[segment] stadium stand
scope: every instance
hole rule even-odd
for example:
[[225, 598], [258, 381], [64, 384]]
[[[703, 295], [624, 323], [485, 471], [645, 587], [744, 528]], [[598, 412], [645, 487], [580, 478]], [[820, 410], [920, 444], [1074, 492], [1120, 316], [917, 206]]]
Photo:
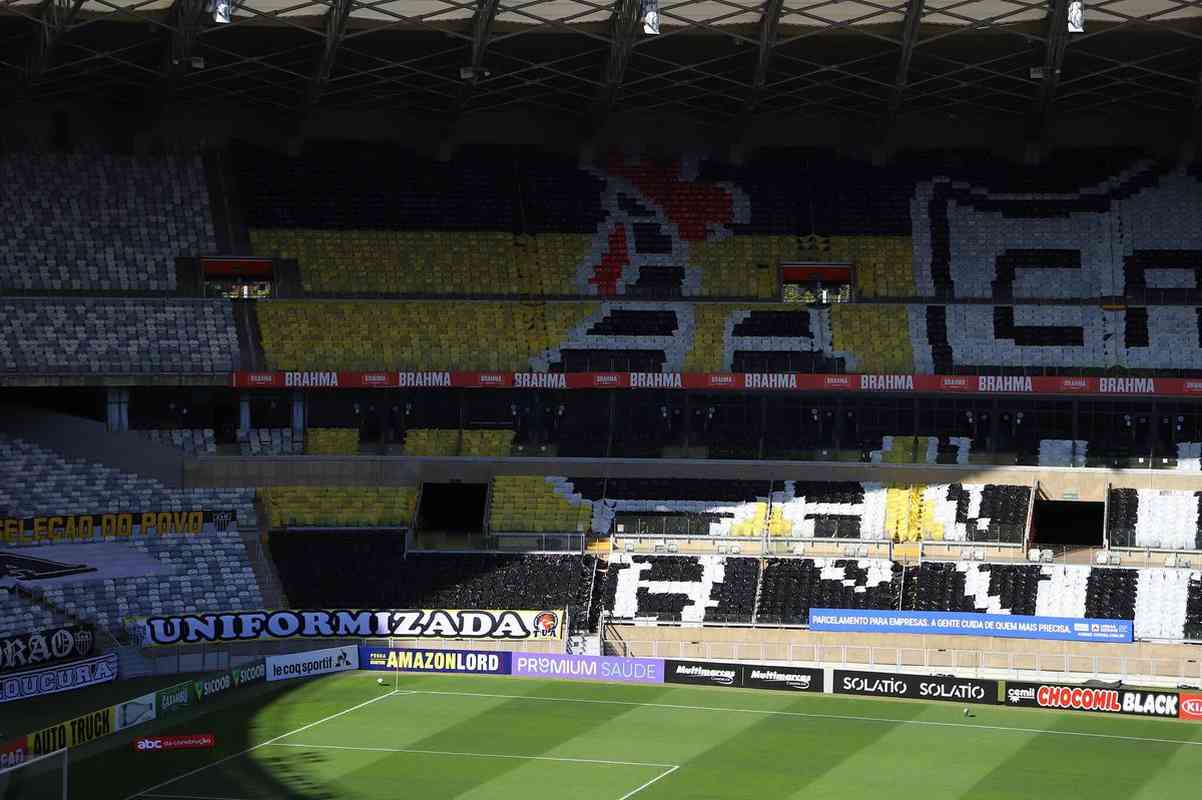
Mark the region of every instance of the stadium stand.
[[[68, 622], [67, 618], [43, 605], [30, 600], [14, 590], [0, 589], [0, 638], [25, 632], [47, 629]], [[0, 574], [0, 579], [6, 577]]]
[[1202, 550], [1202, 518], [1199, 513], [1199, 502], [1202, 492], [1192, 492], [1126, 488], [1113, 489], [1109, 493], [1107, 528], [1111, 546], [1120, 547], [1141, 547], [1177, 550]]
[[594, 557], [575, 555], [452, 555], [404, 554], [404, 538], [390, 532], [303, 533], [273, 536], [270, 545], [286, 594], [296, 607], [323, 608], [343, 606], [369, 608], [500, 608], [527, 609], [588, 608], [595, 564]]
[[[880, 559], [765, 558], [758, 582], [759, 560], [732, 556], [647, 556], [618, 553], [610, 559], [604, 598], [612, 619], [656, 619], [664, 621], [732, 621], [771, 624], [807, 624], [811, 608], [949, 611], [1133, 620], [1137, 639], [1196, 639], [1202, 631], [1202, 573], [1185, 569], [1163, 568], [1126, 569], [1072, 565], [993, 564], [974, 562], [925, 562], [907, 565]], [[731, 565], [739, 577], [731, 581]], [[758, 611], [751, 615], [758, 594]]]
[[0, 182], [6, 189], [0, 200], [0, 290], [52, 291], [69, 290], [143, 290], [170, 291], [176, 288], [175, 257], [215, 253], [216, 249], [209, 197], [200, 156], [192, 155], [135, 157], [115, 155], [98, 146], [84, 143], [69, 154], [10, 149], [0, 156]]
[[553, 476], [499, 476], [493, 479], [489, 517], [490, 530], [497, 532], [549, 533], [590, 531], [608, 532], [604, 506], [584, 499], [567, 479]]
[[385, 368], [443, 370], [547, 370], [551, 365], [547, 354], [566, 340], [569, 331], [597, 309], [595, 304], [576, 303], [303, 302], [275, 301], [259, 304], [258, 313], [264, 351], [270, 367], [277, 369], [371, 370]]
[[776, 269], [783, 262], [812, 261], [853, 266], [856, 290], [862, 298], [924, 298], [1014, 301], [1028, 299], [1084, 300], [1117, 296], [1185, 299], [1200, 288], [1188, 258], [1202, 243], [1185, 221], [1199, 213], [1196, 168], [1156, 162], [1125, 151], [1083, 151], [1059, 160], [1054, 169], [1028, 168], [971, 154], [903, 156], [884, 168], [820, 151], [761, 151], [741, 166], [686, 152], [663, 160], [611, 152], [581, 164], [531, 151], [489, 147], [464, 148], [450, 162], [434, 161], [394, 146], [313, 144], [300, 160], [242, 145], [234, 149], [255, 252], [299, 259], [308, 289], [319, 292], [716, 297], [779, 298]]
[[880, 483], [725, 480], [660, 478], [498, 477], [493, 482], [493, 530], [519, 530], [523, 524], [539, 524], [534, 532], [574, 531], [587, 520], [593, 532], [631, 535], [760, 536], [766, 531], [771, 536], [798, 538], [836, 538], [903, 541], [932, 540], [1022, 543], [1031, 495], [1030, 487], [984, 484], [885, 485]]
[[22, 518], [51, 515], [112, 513], [138, 511], [235, 511], [239, 529], [255, 528], [254, 491], [246, 489], [173, 489], [154, 480], [143, 478], [98, 464], [65, 459], [55, 452], [17, 438], [0, 434], [0, 515]]
[[414, 456], [483, 456], [500, 457], [510, 455], [514, 444], [515, 434], [513, 430], [455, 429], [408, 429], [404, 436], [404, 454]]
[[267, 521], [270, 529], [297, 527], [407, 527], [412, 526], [416, 500], [416, 489], [412, 487], [343, 487], [276, 486], [261, 488], [257, 494], [267, 514]]
[[620, 619], [651, 619], [674, 622], [751, 622], [761, 564], [754, 558], [730, 558], [714, 555], [689, 557], [683, 556], [629, 556], [619, 554], [611, 559], [606, 576], [605, 602], [613, 617]]
[[1147, 335], [1132, 337], [1123, 313], [1092, 306], [1047, 306], [838, 304], [825, 309], [679, 302], [573, 302], [501, 303], [454, 301], [273, 301], [258, 304], [262, 341], [270, 367], [283, 370], [372, 370], [388, 368], [439, 370], [702, 372], [788, 372], [890, 374], [975, 374], [1024, 376], [1100, 374], [1117, 368], [1138, 375], [1185, 376], [1202, 363], [1197, 313], [1187, 306], [1146, 306]]
[[[123, 630], [127, 618], [166, 613], [202, 612], [223, 609], [263, 608], [264, 600], [244, 544], [237, 532], [209, 536], [140, 539], [108, 545], [107, 559], [110, 569], [137, 572], [137, 576], [116, 576], [104, 579], [51, 585], [43, 590], [45, 599], [77, 617], [97, 624], [116, 634]], [[158, 572], [150, 574], [140, 556], [154, 558], [161, 565]]]
[[169, 299], [149, 300], [117, 299], [9, 299], [0, 300], [0, 367], [9, 372], [34, 373], [140, 374], [228, 372], [239, 368], [240, 359], [237, 334], [229, 301]]
[[217, 454], [216, 432], [211, 428], [203, 429], [149, 429], [136, 431], [137, 434], [159, 443], [174, 447], [189, 455]]
[[[261, 607], [264, 600], [240, 532], [257, 529], [253, 489], [173, 489], [155, 481], [93, 463], [65, 459], [53, 451], [16, 438], [0, 434], [0, 516], [19, 518], [127, 513], [205, 511], [220, 516], [231, 513], [232, 529], [216, 526], [211, 532], [108, 538], [37, 538], [33, 543], [8, 549], [5, 553], [17, 568], [7, 579], [73, 618], [93, 622], [119, 636], [127, 617], [157, 613]], [[20, 566], [26, 555], [34, 558], [27, 569]]]
[[902, 569], [889, 561], [873, 560], [857, 561], [853, 560], [787, 559], [775, 558], [764, 562], [757, 621], [779, 624], [808, 624], [810, 607], [887, 609], [898, 607], [899, 585], [895, 575]]

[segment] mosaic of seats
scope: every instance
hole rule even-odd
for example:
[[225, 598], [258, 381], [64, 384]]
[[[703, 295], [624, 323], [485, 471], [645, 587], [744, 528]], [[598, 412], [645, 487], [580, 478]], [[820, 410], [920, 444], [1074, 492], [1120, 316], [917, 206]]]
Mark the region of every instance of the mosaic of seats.
[[779, 558], [758, 559], [730, 556], [652, 556], [617, 554], [610, 561], [604, 593], [605, 608], [616, 619], [653, 619], [665, 621], [714, 621], [775, 624], [807, 624], [811, 608], [947, 611], [1134, 620], [1135, 637], [1142, 639], [1196, 640], [1202, 636], [1202, 572], [1167, 568], [1124, 569], [1070, 565], [993, 564], [974, 562], [928, 562], [905, 566], [888, 560]]
[[[100, 546], [105, 550], [89, 557], [107, 577], [91, 580], [56, 582], [46, 587], [44, 582], [30, 582], [44, 592], [46, 600], [76, 617], [91, 621], [114, 632], [122, 630], [128, 618], [166, 613], [193, 613], [224, 609], [236, 610], [263, 607], [264, 599], [243, 540], [236, 532], [173, 541], [168, 538], [137, 539], [126, 544], [112, 543]], [[91, 549], [98, 546], [74, 545]]]
[[252, 428], [244, 431], [237, 431], [236, 436], [240, 455], [247, 456], [264, 456], [301, 454], [304, 450], [304, 443], [295, 439], [291, 428]]
[[209, 196], [199, 155], [162, 156], [119, 156], [87, 144], [68, 154], [10, 150], [0, 155], [0, 184], [6, 188], [0, 199], [0, 290], [51, 291], [175, 290], [177, 257], [213, 254], [216, 250]]
[[604, 505], [584, 499], [566, 478], [551, 476], [499, 476], [493, 479], [489, 515], [489, 529], [498, 532], [522, 532], [539, 533], [607, 531]]
[[237, 333], [229, 301], [169, 299], [144, 300], [122, 299], [9, 299], [0, 300], [0, 370], [25, 373], [77, 373], [106, 374], [215, 373], [239, 369], [240, 361]]
[[1117, 368], [1144, 374], [1185, 374], [1202, 366], [1202, 315], [1188, 306], [1152, 306], [1113, 312], [1096, 306], [856, 305], [810, 308], [771, 304], [760, 306], [674, 302], [533, 303], [276, 301], [258, 304], [262, 341], [270, 366], [277, 369], [373, 370], [377, 369], [550, 371], [904, 373], [1036, 375], [1098, 373]]
[[[1067, 151], [1037, 168], [966, 153], [904, 155], [882, 168], [822, 150], [758, 150], [738, 165], [701, 152], [667, 157], [612, 151], [582, 160], [528, 148], [465, 146], [443, 162], [389, 144], [312, 142], [298, 158], [237, 143], [230, 149], [253, 252], [299, 261], [304, 288], [313, 293], [453, 295], [779, 298], [777, 267], [783, 261], [815, 261], [853, 265], [857, 292], [863, 298], [1079, 299], [1144, 294], [1169, 301], [1196, 297], [1202, 233], [1194, 224], [1202, 205], [1198, 166], [1153, 161], [1136, 153], [1100, 150]], [[0, 288], [33, 291], [175, 290], [174, 258], [215, 253], [212, 204], [199, 155], [122, 157], [87, 144], [71, 154], [12, 151], [0, 159], [0, 180], [10, 188], [0, 206]]]
[[343, 487], [276, 486], [261, 488], [257, 494], [266, 511], [268, 524], [271, 529], [295, 527], [408, 527], [412, 525], [416, 501], [416, 489], [412, 487]]
[[349, 428], [311, 428], [306, 431], [304, 453], [315, 455], [353, 455], [358, 453], [360, 437], [358, 430]]
[[492, 529], [502, 531], [531, 530], [520, 526], [534, 524], [537, 532], [589, 531], [633, 536], [676, 535], [739, 537], [837, 538], [862, 540], [991, 542], [1022, 543], [1032, 494], [1029, 487], [986, 484], [937, 484], [920, 486], [851, 482], [755, 481], [748, 480], [545, 477], [496, 477], [493, 484]]
[[448, 161], [436, 161], [387, 145], [314, 143], [299, 160], [238, 145], [234, 151], [255, 252], [298, 259], [307, 289], [318, 292], [715, 297], [779, 298], [776, 270], [781, 261], [811, 261], [852, 264], [859, 296], [1075, 300], [1155, 291], [1168, 300], [1199, 289], [1195, 263], [1202, 248], [1202, 230], [1193, 224], [1202, 206], [1196, 166], [1156, 162], [1124, 151], [1067, 151], [1037, 169], [965, 153], [904, 155], [885, 168], [814, 150], [762, 150], [736, 166], [702, 153], [659, 158], [634, 152], [606, 153], [581, 161], [514, 148], [464, 148]]
[[15, 589], [0, 589], [0, 638], [28, 631], [44, 630], [68, 622], [67, 618], [62, 614], [19, 594]]
[[1202, 516], [1199, 505], [1202, 492], [1194, 492], [1122, 488], [1110, 490], [1108, 506], [1108, 534], [1112, 546], [1158, 548], [1174, 550], [1202, 550]]
[[155, 511], [186, 511], [190, 510], [235, 511], [239, 528], [251, 529], [255, 527], [254, 491], [249, 489], [174, 489], [156, 481], [95, 463], [66, 458], [54, 451], [26, 441], [0, 434], [0, 515], [23, 518], [48, 515], [117, 513], [136, 510]]
[[410, 429], [405, 431], [403, 449], [404, 455], [419, 456], [470, 456], [501, 457], [510, 455], [514, 444], [515, 434], [513, 430], [465, 429]]
[[339, 532], [271, 537], [271, 551], [286, 593], [295, 607], [425, 608], [466, 608], [561, 609], [569, 606], [587, 610], [591, 597], [595, 559], [589, 555], [451, 555], [405, 554], [403, 537], [391, 533]]
[[211, 427], [202, 429], [147, 429], [135, 431], [137, 434], [158, 443], [173, 447], [180, 450], [189, 455], [207, 455], [216, 454], [217, 450], [216, 441], [216, 433]]
[[[264, 601], [241, 532], [257, 529], [253, 489], [174, 489], [155, 481], [98, 464], [65, 458], [56, 452], [16, 438], [0, 435], [0, 516], [21, 518], [78, 514], [94, 515], [135, 511], [178, 512], [189, 511], [234, 512], [231, 527], [214, 526], [194, 535], [121, 536], [86, 540], [36, 538], [32, 544], [7, 548], [0, 561], [0, 581], [43, 598], [46, 604], [73, 619], [88, 621], [115, 632], [122, 629], [127, 617], [159, 613], [261, 607]], [[46, 615], [35, 612], [29, 618], [32, 624]]]

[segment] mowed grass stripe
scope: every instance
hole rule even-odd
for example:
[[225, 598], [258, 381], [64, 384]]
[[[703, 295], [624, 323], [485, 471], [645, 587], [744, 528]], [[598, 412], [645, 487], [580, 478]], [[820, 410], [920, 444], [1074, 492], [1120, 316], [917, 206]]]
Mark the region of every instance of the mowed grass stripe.
[[[800, 792], [782, 797], [843, 797], [850, 787], [856, 787], [857, 796], [889, 797], [897, 792], [924, 789], [930, 798], [972, 797], [969, 790], [986, 774], [1024, 748], [1034, 734], [1025, 735], [987, 729], [954, 729], [899, 723], [871, 745], [851, 754]], [[911, 722], [944, 721], [954, 718], [963, 720], [961, 706], [952, 704], [886, 703], [890, 717], [900, 708], [915, 708], [920, 712]], [[981, 720], [981, 707], [972, 710], [974, 720]], [[837, 728], [823, 726], [828, 734], [839, 734]]]
[[295, 796], [311, 800], [331, 800], [345, 798], [391, 800], [397, 797], [419, 797], [425, 800], [443, 800], [476, 798], [541, 797], [546, 786], [572, 787], [571, 796], [587, 800], [614, 800], [640, 784], [664, 772], [664, 768], [655, 766], [607, 764], [550, 760], [538, 761], [517, 757], [502, 759], [513, 764], [513, 768], [498, 774], [487, 769], [488, 762], [498, 760], [491, 754], [412, 752], [382, 750], [326, 750], [310, 745], [288, 746], [283, 756], [306, 775], [304, 782], [289, 781], [289, 788], [297, 790]]
[[[567, 740], [589, 738], [601, 726], [632, 711], [632, 707], [613, 704], [591, 706], [585, 709], [564, 707], [547, 708], [547, 704], [531, 703], [524, 695], [508, 699], [435, 696], [418, 694], [406, 696], [407, 702], [400, 713], [419, 727], [425, 726], [428, 735], [406, 743], [406, 749], [451, 752], [474, 752], [532, 756], [553, 755]], [[444, 774], [437, 793], [439, 797], [467, 797], [472, 791], [486, 786], [502, 797], [501, 786], [508, 785], [507, 774], [521, 770], [533, 778], [538, 772], [537, 766], [521, 759], [467, 759], [449, 768], [443, 763]], [[632, 788], [662, 770], [640, 768], [631, 776], [643, 778], [629, 783]], [[594, 745], [591, 751], [586, 749], [573, 755], [605, 757]], [[654, 686], [647, 698], [653, 700], [669, 690]], [[320, 737], [323, 741], [337, 734], [337, 729], [327, 728]], [[381, 759], [395, 762], [400, 756], [386, 756]], [[401, 746], [393, 742], [376, 742], [385, 746]], [[447, 713], [454, 715], [451, 723], [447, 724]], [[538, 691], [538, 685], [530, 685], [530, 691]], [[474, 712], [464, 717], [463, 708]]]
[[[1202, 761], [1195, 748], [1187, 748], [1181, 743], [1099, 740], [1093, 742], [1075, 737], [1061, 735], [1069, 720], [1053, 718], [1045, 733], [1030, 736], [1021, 749], [999, 763], [963, 795], [978, 798], [1010, 798], [1016, 785], [1039, 786], [1041, 796], [1065, 798], [1110, 796], [1133, 798], [1150, 786], [1155, 786], [1154, 797], [1167, 798], [1183, 793], [1195, 794]], [[1175, 762], [1173, 756], [1183, 749], [1195, 750], [1188, 765]], [[1140, 720], [1131, 720], [1137, 726]]]
[[[864, 726], [832, 725], [824, 720], [788, 715], [805, 708], [805, 700], [795, 695], [784, 695], [790, 702], [771, 712], [760, 716], [734, 715], [754, 721], [737, 735], [726, 738], [682, 765], [675, 787], [686, 792], [702, 792], [705, 787], [722, 783], [732, 764], [737, 764], [740, 771], [755, 776], [757, 792], [762, 797], [781, 798], [803, 791], [846, 760], [866, 751], [877, 749], [880, 741], [903, 724], [905, 720], [922, 712], [921, 706], [903, 708], [896, 722]], [[724, 724], [697, 719], [694, 723], [697, 727]], [[699, 711], [694, 713], [722, 719], [728, 715]], [[663, 792], [648, 794], [649, 798], [674, 796]], [[665, 712], [672, 714], [680, 725], [680, 712]]]
[[[455, 752], [574, 757], [682, 765], [677, 771], [640, 791], [631, 800], [771, 800], [787, 797], [892, 800], [1017, 797], [1104, 800], [1192, 796], [1197, 776], [1202, 774], [1202, 726], [1174, 721], [974, 706], [974, 718], [966, 721], [955, 704], [673, 686], [635, 686], [468, 676], [401, 676], [401, 693], [319, 725], [282, 742], [412, 748], [423, 742], [458, 740], [454, 745], [422, 748]], [[529, 800], [616, 800], [655, 776], [659, 769], [555, 766], [524, 760], [500, 773], [469, 758], [451, 768], [432, 757], [389, 753], [326, 752], [269, 746], [156, 791], [260, 800], [389, 800], [398, 796], [466, 800], [519, 797]], [[349, 674], [289, 684], [287, 691], [247, 699], [212, 716], [155, 728], [164, 733], [215, 730], [220, 750], [138, 755], [125, 742], [101, 759], [72, 763], [73, 780], [88, 800], [127, 796], [112, 787], [146, 788], [165, 778], [165, 768], [178, 775], [242, 749], [386, 693], [371, 674]]]

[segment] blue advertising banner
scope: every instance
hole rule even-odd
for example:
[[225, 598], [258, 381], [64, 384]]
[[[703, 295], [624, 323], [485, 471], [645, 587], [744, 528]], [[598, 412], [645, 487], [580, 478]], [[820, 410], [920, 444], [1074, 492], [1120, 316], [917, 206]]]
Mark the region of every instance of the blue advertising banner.
[[490, 651], [393, 648], [375, 646], [359, 645], [359, 669], [392, 671], [507, 675], [511, 672], [511, 653]]
[[810, 609], [809, 628], [816, 631], [992, 636], [997, 637], [1097, 642], [1133, 642], [1133, 622], [1126, 620], [1115, 620], [946, 612], [833, 609]]

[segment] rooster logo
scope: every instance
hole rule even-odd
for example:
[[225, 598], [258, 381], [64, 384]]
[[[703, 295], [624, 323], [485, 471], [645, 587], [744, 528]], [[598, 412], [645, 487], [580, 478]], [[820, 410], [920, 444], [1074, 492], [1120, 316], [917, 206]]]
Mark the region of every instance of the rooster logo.
[[660, 286], [679, 282], [684, 290], [701, 288], [701, 269], [691, 262], [691, 246], [697, 243], [723, 240], [733, 235], [733, 226], [750, 220], [750, 203], [742, 191], [730, 183], [700, 180], [700, 158], [687, 156], [664, 162], [629, 157], [614, 153], [601, 164], [584, 165], [584, 169], [606, 182], [601, 204], [607, 215], [598, 226], [590, 251], [578, 267], [577, 278], [583, 290], [606, 298], [626, 294], [627, 285], [643, 284]]
[[545, 611], [539, 613], [534, 620], [533, 631], [535, 638], [554, 638], [558, 635], [559, 625], [559, 616], [556, 612]]

